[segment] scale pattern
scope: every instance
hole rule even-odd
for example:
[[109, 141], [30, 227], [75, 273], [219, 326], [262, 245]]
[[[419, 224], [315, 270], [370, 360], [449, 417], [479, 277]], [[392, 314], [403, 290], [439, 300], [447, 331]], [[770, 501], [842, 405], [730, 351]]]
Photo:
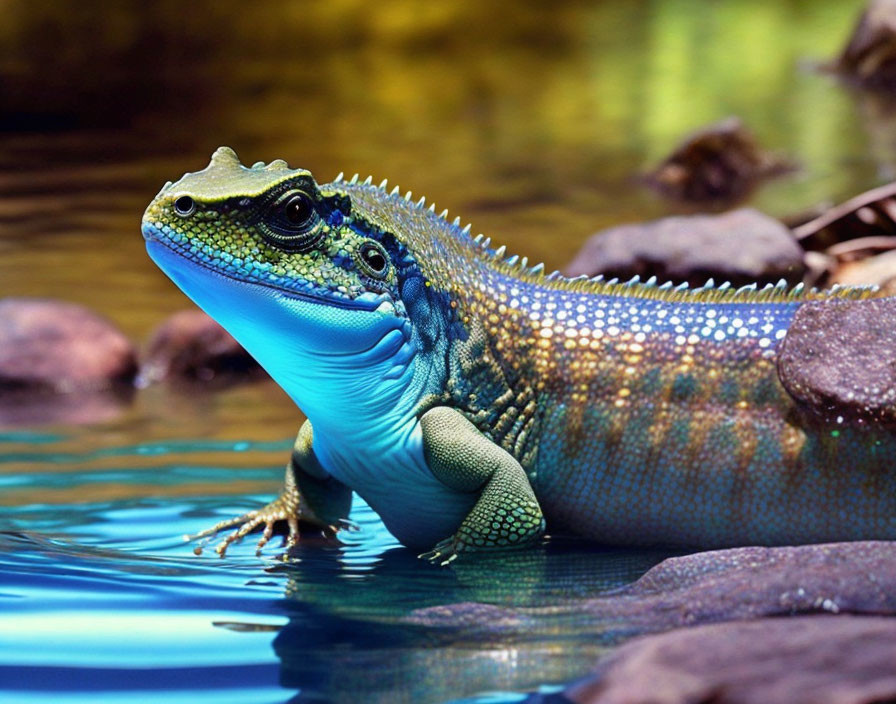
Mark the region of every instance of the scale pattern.
[[[231, 278], [330, 303], [341, 311], [376, 311], [402, 346], [399, 369], [415, 369], [397, 405], [366, 418], [379, 445], [388, 450], [414, 434], [400, 423], [422, 426], [431, 466], [416, 475], [398, 461], [386, 467], [381, 453], [366, 458], [378, 466], [375, 473], [351, 456], [340, 478], [364, 496], [365, 486], [410, 541], [451, 525], [453, 546], [503, 543], [509, 509], [523, 530], [516, 542], [538, 535], [542, 512], [550, 530], [564, 530], [610, 543], [714, 547], [896, 537], [896, 438], [888, 427], [805, 412], [777, 380], [776, 354], [796, 311], [806, 301], [862, 299], [876, 294], [867, 288], [820, 292], [780, 287], [734, 289], [709, 285], [697, 290], [645, 283], [564, 278], [512, 256], [419, 200], [356, 178], [318, 186], [308, 171], [291, 169], [282, 161], [243, 167], [229, 148], [216, 151], [208, 168], [165, 186], [144, 215], [144, 232], [181, 256]], [[298, 191], [315, 203], [313, 242], [293, 249], [271, 246], [263, 231], [277, 214], [276, 199]], [[439, 423], [427, 435], [425, 418], [451, 418], [466, 428], [461, 450], [451, 450], [453, 437], [439, 437]], [[361, 253], [373, 245], [390, 264], [374, 276]], [[339, 428], [361, 424], [360, 410], [349, 405], [332, 419]], [[339, 378], [333, 395], [368, 397]], [[331, 320], [370, 320], [346, 313]]]
[[896, 440], [886, 428], [821, 422], [800, 410], [778, 381], [775, 354], [798, 307], [807, 300], [858, 299], [875, 295], [869, 289], [843, 289], [827, 292], [771, 286], [761, 290], [706, 287], [695, 290], [639, 282], [619, 283], [547, 275], [477, 237], [409, 199], [368, 185], [336, 183], [330, 186], [349, 195], [362, 214], [382, 229], [407, 234], [407, 243], [432, 285], [445, 291], [471, 338], [452, 347], [457, 372], [448, 380], [448, 395], [485, 433], [517, 457], [525, 468], [550, 526], [614, 544], [659, 544], [699, 547], [896, 537]]

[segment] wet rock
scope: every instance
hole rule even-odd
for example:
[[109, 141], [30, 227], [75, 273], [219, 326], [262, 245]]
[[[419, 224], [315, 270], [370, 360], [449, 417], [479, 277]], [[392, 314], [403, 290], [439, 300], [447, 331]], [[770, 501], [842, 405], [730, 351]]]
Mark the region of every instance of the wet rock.
[[896, 423], [896, 298], [851, 301], [808, 302], [799, 308], [779, 349], [777, 364], [779, 378], [788, 392], [806, 408], [829, 421], [867, 421]]
[[0, 395], [27, 391], [42, 392], [74, 392], [107, 388], [117, 384], [130, 384], [137, 369], [135, 350], [129, 340], [108, 321], [83, 306], [65, 302], [39, 299], [7, 298], [0, 301]]
[[780, 174], [794, 169], [794, 164], [761, 149], [755, 137], [738, 118], [729, 118], [703, 128], [687, 138], [652, 172], [646, 175], [647, 183], [665, 196], [679, 200], [696, 202], [736, 200], [750, 192], [762, 179]]
[[138, 385], [143, 386], [162, 380], [173, 380], [208, 383], [219, 385], [263, 377], [264, 373], [256, 361], [241, 347], [237, 341], [209, 316], [198, 310], [186, 310], [172, 315], [153, 333], [141, 366]]
[[557, 620], [573, 619], [578, 633], [591, 633], [602, 641], [693, 625], [774, 616], [816, 613], [896, 614], [896, 542], [868, 541], [774, 548], [752, 547], [704, 552], [665, 560], [632, 584], [616, 591], [560, 605], [528, 608], [512, 608], [466, 602], [415, 610], [408, 619], [410, 624], [428, 627], [434, 635], [457, 639], [469, 638], [505, 640], [557, 632]]
[[804, 272], [803, 252], [788, 228], [776, 220], [754, 209], [739, 209], [722, 214], [669, 217], [641, 224], [622, 225], [597, 233], [589, 239], [564, 272], [570, 276], [602, 274], [607, 277], [631, 278], [636, 275], [646, 278], [656, 276], [659, 281], [687, 282], [695, 286], [703, 285], [709, 277], [719, 282], [727, 281], [736, 286], [754, 283], [774, 283], [783, 278], [797, 284]]
[[837, 61], [837, 67], [841, 72], [867, 87], [891, 91], [896, 90], [896, 0], [873, 0], [862, 15], [847, 45]]
[[896, 700], [896, 619], [876, 617], [854, 617], [806, 616], [792, 619], [765, 619], [753, 622], [717, 624], [646, 637], [629, 642], [599, 663], [594, 675], [568, 688], [564, 697], [577, 704], [753, 704], [867, 704]]

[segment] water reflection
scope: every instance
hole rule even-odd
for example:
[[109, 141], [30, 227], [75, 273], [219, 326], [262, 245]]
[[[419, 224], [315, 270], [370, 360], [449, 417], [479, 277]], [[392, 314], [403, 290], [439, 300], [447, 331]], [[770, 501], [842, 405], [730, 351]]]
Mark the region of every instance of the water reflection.
[[[422, 565], [411, 552], [400, 548], [387, 551], [366, 563], [322, 559], [321, 553], [300, 549], [299, 563], [277, 569], [288, 576], [285, 609], [290, 621], [280, 629], [272, 644], [281, 664], [280, 684], [302, 692], [294, 701], [369, 702], [441, 702], [488, 691], [527, 691], [546, 683], [561, 683], [581, 675], [617, 637], [618, 624], [596, 618], [571, 618], [578, 600], [633, 581], [666, 555], [658, 552], [601, 550], [580, 542], [556, 539], [530, 551], [468, 560], [449, 570]], [[423, 625], [412, 617], [419, 610], [447, 604], [466, 604], [448, 627]], [[535, 607], [525, 617], [505, 607]]]
[[[289, 563], [256, 559], [251, 543], [232, 550], [227, 559], [196, 557], [177, 537], [232, 509], [219, 499], [174, 498], [192, 479], [160, 474], [158, 485], [142, 486], [142, 495], [169, 493], [167, 499], [117, 499], [89, 504], [19, 506], [6, 510], [0, 527], [0, 647], [0, 694], [65, 690], [74, 701], [89, 701], [100, 692], [155, 691], [160, 701], [187, 701], [184, 695], [203, 676], [204, 689], [229, 702], [242, 687], [265, 693], [250, 700], [329, 702], [383, 701], [439, 702], [489, 691], [521, 691], [578, 677], [618, 635], [619, 624], [594, 616], [578, 618], [575, 604], [602, 591], [632, 581], [663, 557], [661, 553], [604, 550], [579, 541], [552, 540], [533, 550], [460, 563], [450, 570], [423, 564], [413, 553], [397, 546], [370, 509], [358, 502], [351, 515], [362, 528], [342, 542], [306, 536]], [[430, 625], [415, 617], [421, 610], [474, 602], [484, 617], [448, 619]], [[157, 462], [188, 462], [191, 447], [175, 446], [148, 453]], [[115, 472], [108, 480], [142, 485], [139, 477]], [[85, 478], [96, 494], [104, 491], [97, 475]], [[6, 471], [6, 480], [27, 481], [27, 477]], [[59, 439], [41, 445], [50, 453]], [[2, 608], [15, 600], [15, 611]], [[8, 436], [11, 445], [24, 438]], [[510, 609], [525, 608], [524, 617]]]
[[135, 392], [133, 388], [120, 386], [116, 388], [71, 393], [37, 392], [30, 391], [18, 392], [5, 391], [0, 393], [0, 428], [31, 427], [50, 425], [76, 425], [101, 423], [118, 417], [132, 402]]

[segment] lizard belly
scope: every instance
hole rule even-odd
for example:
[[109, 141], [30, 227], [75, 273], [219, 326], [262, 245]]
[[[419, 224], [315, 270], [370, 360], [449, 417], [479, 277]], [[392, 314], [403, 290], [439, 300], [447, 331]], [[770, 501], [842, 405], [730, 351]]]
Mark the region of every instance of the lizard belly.
[[438, 542], [451, 536], [472, 508], [478, 494], [455, 491], [436, 479], [426, 464], [420, 449], [412, 436], [410, 443], [396, 437], [390, 442], [387, 435], [378, 435], [372, 442], [358, 443], [357, 439], [341, 437], [331, 440], [315, 433], [314, 452], [327, 472], [359, 494], [382, 519], [389, 532], [405, 546], [419, 550], [430, 549]]

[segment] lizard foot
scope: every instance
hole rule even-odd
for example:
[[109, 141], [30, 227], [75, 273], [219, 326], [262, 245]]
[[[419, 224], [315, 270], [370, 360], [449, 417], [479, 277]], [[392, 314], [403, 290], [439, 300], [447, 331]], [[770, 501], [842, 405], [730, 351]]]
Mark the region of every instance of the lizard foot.
[[[256, 554], [260, 554], [272, 536], [277, 522], [286, 521], [288, 528], [288, 532], [285, 543], [287, 550], [297, 544], [300, 536], [299, 526], [300, 512], [297, 498], [285, 493], [259, 510], [250, 511], [240, 516], [224, 520], [194, 535], [184, 536], [189, 541], [207, 539], [228, 528], [239, 526], [216, 545], [215, 552], [222, 557], [226, 554], [227, 548], [253, 531], [263, 526], [263, 532], [256, 546]], [[209, 540], [205, 540], [194, 548], [194, 553], [200, 555]], [[326, 526], [325, 528], [335, 533], [339, 526]]]

